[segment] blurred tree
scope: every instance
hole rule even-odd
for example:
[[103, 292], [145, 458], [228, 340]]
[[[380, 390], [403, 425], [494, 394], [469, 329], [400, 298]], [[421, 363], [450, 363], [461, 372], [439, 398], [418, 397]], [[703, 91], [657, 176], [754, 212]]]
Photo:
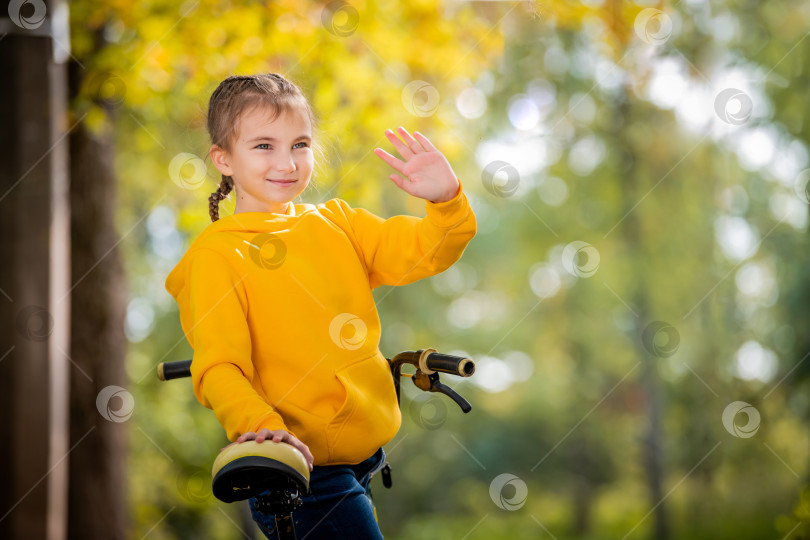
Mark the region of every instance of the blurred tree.
[[[71, 356], [78, 368], [71, 371], [70, 408], [70, 446], [85, 438], [80, 449], [71, 454], [70, 465], [68, 539], [90, 539], [125, 538], [130, 527], [126, 505], [126, 475], [127, 435], [125, 426], [102, 416], [97, 408], [97, 396], [108, 386], [126, 387], [125, 361], [127, 344], [124, 332], [124, 321], [127, 291], [124, 270], [118, 245], [123, 239], [116, 230], [117, 174], [114, 168], [116, 146], [113, 134], [117, 103], [104, 94], [105, 89], [99, 86], [81, 93], [89, 85], [88, 78], [94, 76], [84, 64], [91, 65], [104, 51], [106, 45], [103, 32], [91, 32], [92, 46], [71, 58], [68, 67], [68, 80], [72, 130], [70, 134], [71, 267], [74, 285], [71, 292]], [[120, 394], [100, 405], [126, 414], [127, 403]], [[96, 115], [96, 130], [90, 129], [88, 116], [91, 112]]]
[[[40, 1], [35, 10], [12, 1], [0, 15], [0, 70], [8, 82], [0, 91], [0, 163], [0, 234], [4, 259], [0, 268], [0, 325], [4, 329], [0, 337], [0, 436], [3, 442], [0, 452], [0, 538], [63, 538], [67, 520], [68, 438], [69, 342], [70, 323], [69, 220], [66, 125], [67, 96], [65, 56], [43, 26], [45, 4]], [[66, 32], [66, 21], [55, 21], [54, 32]], [[63, 1], [48, 1], [48, 9], [65, 8]]]

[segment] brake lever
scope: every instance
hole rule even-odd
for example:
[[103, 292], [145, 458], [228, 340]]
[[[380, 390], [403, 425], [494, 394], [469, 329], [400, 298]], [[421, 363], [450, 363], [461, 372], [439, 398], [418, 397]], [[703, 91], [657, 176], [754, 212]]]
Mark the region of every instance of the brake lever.
[[412, 378], [413, 383], [419, 388], [424, 391], [435, 392], [440, 392], [446, 395], [452, 399], [457, 403], [464, 413], [468, 413], [471, 409], [471, 404], [465, 399], [452, 389], [440, 382], [438, 373], [433, 373], [429, 375], [417, 369]]

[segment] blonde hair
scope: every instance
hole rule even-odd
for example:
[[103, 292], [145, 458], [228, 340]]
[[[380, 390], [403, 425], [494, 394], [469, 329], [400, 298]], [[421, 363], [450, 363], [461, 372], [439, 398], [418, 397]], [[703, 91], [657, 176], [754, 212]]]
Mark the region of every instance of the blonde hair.
[[[258, 106], [268, 107], [272, 112], [271, 120], [274, 120], [284, 112], [302, 110], [306, 113], [312, 127], [312, 148], [317, 156], [323, 154], [316, 128], [317, 118], [306, 97], [298, 86], [281, 75], [274, 73], [240, 76], [231, 76], [222, 81], [210, 97], [207, 117], [207, 129], [212, 143], [230, 152], [237, 133], [239, 120], [243, 113]], [[234, 186], [233, 178], [223, 174], [219, 187], [209, 196], [209, 212], [212, 222], [219, 220], [219, 202], [228, 196]]]

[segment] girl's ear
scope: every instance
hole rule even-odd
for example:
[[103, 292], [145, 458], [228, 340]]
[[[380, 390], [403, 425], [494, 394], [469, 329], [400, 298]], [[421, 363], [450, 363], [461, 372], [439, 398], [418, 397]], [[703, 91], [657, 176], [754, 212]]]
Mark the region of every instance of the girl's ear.
[[209, 150], [212, 161], [214, 165], [220, 173], [226, 176], [233, 176], [233, 172], [229, 164], [229, 157], [227, 151], [217, 145], [212, 145]]

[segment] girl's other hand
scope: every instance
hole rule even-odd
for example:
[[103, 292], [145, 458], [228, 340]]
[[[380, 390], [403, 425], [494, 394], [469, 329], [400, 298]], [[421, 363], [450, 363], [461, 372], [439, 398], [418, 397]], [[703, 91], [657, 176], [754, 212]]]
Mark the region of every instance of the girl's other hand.
[[291, 445], [300, 451], [306, 459], [310, 471], [313, 471], [313, 466], [314, 458], [308, 447], [293, 435], [284, 430], [270, 430], [266, 428], [262, 428], [258, 433], [254, 432], [247, 432], [243, 434], [234, 442], [221, 449], [221, 451], [233, 445], [245, 442], [249, 440], [255, 440], [258, 444], [266, 440], [271, 440], [275, 442], [283, 442]]
[[375, 154], [403, 175], [405, 179], [395, 174], [388, 176], [396, 185], [411, 195], [427, 200], [434, 203], [445, 202], [455, 197], [458, 193], [460, 186], [458, 179], [444, 155], [434, 147], [432, 143], [423, 135], [416, 131], [412, 137], [403, 126], [398, 130], [404, 141], [403, 143], [391, 129], [385, 131], [386, 135], [403, 158], [405, 163], [380, 148], [375, 148]]

